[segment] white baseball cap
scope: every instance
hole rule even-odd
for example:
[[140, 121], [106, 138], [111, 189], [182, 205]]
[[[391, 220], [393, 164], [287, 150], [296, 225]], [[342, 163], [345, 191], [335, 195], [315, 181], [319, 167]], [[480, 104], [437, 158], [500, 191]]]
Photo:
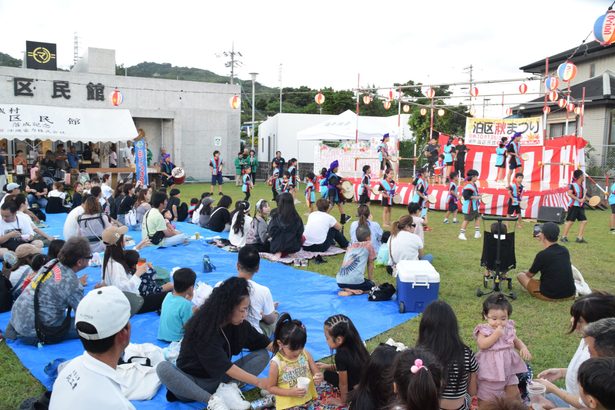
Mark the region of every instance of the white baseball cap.
[[131, 306], [128, 299], [121, 290], [114, 286], [107, 286], [90, 291], [81, 301], [76, 309], [75, 322], [77, 324], [81, 322], [87, 323], [95, 328], [96, 333], [86, 333], [78, 330], [78, 334], [86, 340], [99, 340], [107, 338], [114, 335], [124, 328], [128, 322], [131, 316]]

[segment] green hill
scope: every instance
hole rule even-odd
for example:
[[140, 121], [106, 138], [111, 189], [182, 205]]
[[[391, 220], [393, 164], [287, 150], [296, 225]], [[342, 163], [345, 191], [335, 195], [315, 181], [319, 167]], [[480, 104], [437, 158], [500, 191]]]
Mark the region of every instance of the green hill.
[[0, 52], [0, 66], [17, 67], [21, 67], [22, 65], [22, 61], [23, 60], [14, 58], [7, 54]]

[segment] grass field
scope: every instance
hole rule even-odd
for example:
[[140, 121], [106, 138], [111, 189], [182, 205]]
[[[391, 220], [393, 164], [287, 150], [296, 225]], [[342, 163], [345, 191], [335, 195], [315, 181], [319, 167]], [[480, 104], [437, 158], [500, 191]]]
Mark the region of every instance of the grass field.
[[[481, 272], [479, 264], [482, 241], [471, 239], [471, 231], [467, 242], [458, 241], [457, 237], [459, 225], [442, 225], [443, 212], [429, 212], [429, 224], [434, 230], [425, 234], [426, 251], [434, 255], [434, 266], [441, 275], [440, 297], [453, 307], [459, 319], [462, 336], [468, 345], [476, 350], [476, 345], [472, 338], [472, 331], [481, 320], [481, 305], [483, 299], [475, 296], [476, 287], [482, 286]], [[516, 320], [518, 336], [527, 344], [533, 356], [532, 365], [535, 372], [550, 367], [566, 367], [579, 342], [579, 336], [567, 334], [570, 322], [569, 309], [572, 302], [568, 301], [552, 303], [541, 302], [528, 296], [515, 282], [513, 287], [519, 298], [513, 303], [512, 319]], [[615, 255], [615, 235], [609, 235], [608, 222], [610, 213], [603, 211], [589, 211], [586, 237], [588, 244], [569, 244], [573, 264], [579, 268], [592, 289], [615, 292], [615, 270], [612, 265]], [[27, 371], [8, 347], [3, 342], [0, 346], [0, 409], [15, 408], [25, 398], [38, 394], [44, 389]], [[517, 230], [516, 242], [517, 272], [529, 267], [535, 254], [542, 248], [537, 240], [531, 237], [533, 223], [526, 221], [521, 229]], [[370, 350], [389, 337], [413, 346], [417, 336], [419, 317], [391, 330], [367, 342]], [[335, 276], [344, 255], [329, 258], [326, 264], [310, 265], [307, 269], [329, 276]], [[210, 189], [208, 185], [196, 184], [180, 186], [183, 200], [187, 202], [193, 197], [200, 197], [201, 191]], [[252, 205], [260, 198], [271, 199], [270, 188], [259, 181], [252, 193]], [[235, 200], [244, 198], [238, 187], [226, 183], [223, 190]], [[381, 268], [376, 268], [375, 279], [379, 283], [395, 281]], [[371, 209], [375, 220], [381, 222], [382, 208], [374, 203]], [[400, 206], [393, 209], [393, 220], [406, 213], [405, 207]], [[347, 204], [347, 214], [354, 215], [355, 204]], [[308, 211], [302, 203], [297, 209], [302, 216]], [[569, 237], [573, 238], [577, 227], [573, 227]], [[336, 209], [333, 214], [339, 217]]]

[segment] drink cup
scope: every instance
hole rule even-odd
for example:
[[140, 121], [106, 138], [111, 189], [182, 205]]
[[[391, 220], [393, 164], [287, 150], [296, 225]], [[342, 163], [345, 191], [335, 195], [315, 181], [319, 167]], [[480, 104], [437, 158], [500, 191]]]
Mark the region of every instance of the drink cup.
[[543, 409], [543, 405], [545, 401], [546, 388], [542, 383], [534, 382], [527, 385], [528, 398], [530, 399], [531, 408], [535, 410], [539, 410]]
[[301, 389], [305, 389], [307, 391], [308, 388], [310, 383], [310, 379], [306, 377], [298, 377], [297, 380], [297, 388]]

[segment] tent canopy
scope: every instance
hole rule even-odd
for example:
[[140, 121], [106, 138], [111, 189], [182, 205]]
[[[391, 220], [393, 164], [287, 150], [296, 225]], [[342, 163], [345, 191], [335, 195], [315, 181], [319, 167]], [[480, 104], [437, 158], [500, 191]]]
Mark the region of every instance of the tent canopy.
[[[340, 114], [334, 119], [328, 120], [314, 126], [302, 130], [297, 133], [297, 140], [354, 140], [356, 136], [357, 120], [357, 115], [353, 112], [348, 110]], [[381, 117], [361, 116], [358, 117], [358, 140], [370, 140], [373, 138], [380, 138], [383, 134], [388, 132], [391, 137], [396, 137], [400, 139], [409, 139], [412, 135], [408, 125], [409, 115], [404, 113], [401, 117], [401, 136], [399, 136], [398, 116]]]
[[131, 140], [137, 136], [137, 131], [130, 113], [128, 109], [116, 109], [80, 108], [32, 105], [10, 104], [0, 104], [0, 138], [12, 139], [32, 139], [79, 142], [114, 142]]

